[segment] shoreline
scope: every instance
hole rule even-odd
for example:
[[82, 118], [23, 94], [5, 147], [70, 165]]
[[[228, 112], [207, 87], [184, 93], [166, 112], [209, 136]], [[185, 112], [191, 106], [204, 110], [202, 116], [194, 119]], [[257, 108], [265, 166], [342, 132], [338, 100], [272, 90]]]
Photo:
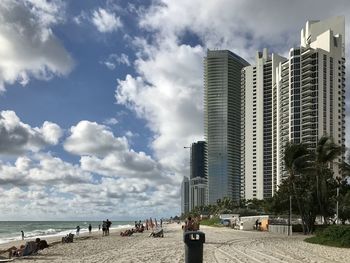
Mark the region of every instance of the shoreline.
[[[27, 238], [23, 239], [25, 240], [20, 240], [10, 241], [5, 243], [1, 243], [0, 246], [0, 257], [1, 255], [1, 251], [3, 251], [13, 246], [18, 247], [19, 247], [26, 244], [26, 242], [31, 241], [35, 241], [36, 238], [40, 238], [42, 240], [46, 240], [50, 247], [51, 246], [52, 246], [62, 242], [62, 237], [66, 236], [66, 234], [61, 234], [63, 235], [57, 235], [53, 236], [51, 235], [43, 236], [39, 236]], [[103, 237], [102, 234], [102, 230], [95, 230], [91, 232], [91, 235], [88, 231], [86, 232], [80, 232], [79, 237], [76, 236], [75, 231], [71, 231], [72, 234], [74, 234], [74, 241], [81, 239], [84, 240], [88, 238]], [[110, 230], [110, 234], [113, 234], [117, 232], [123, 231], [132, 227], [128, 226], [124, 226], [126, 227], [115, 228], [111, 228]]]
[[[0, 251], [5, 246], [9, 244], [25, 243], [27, 241], [32, 241], [36, 239], [37, 238], [48, 240], [55, 239], [59, 238], [60, 239], [70, 233], [76, 235], [76, 229], [71, 228], [73, 229], [68, 229], [52, 234], [40, 235], [35, 235], [27, 237], [24, 238], [24, 240], [20, 239], [20, 233], [16, 236], [4, 237], [2, 237], [0, 244]], [[117, 224], [115, 227], [111, 227], [109, 231], [116, 231], [122, 229], [128, 228], [132, 228], [134, 226], [130, 224], [125, 225], [121, 225]], [[80, 236], [84, 235], [89, 234], [88, 228], [85, 227], [80, 229]], [[92, 234], [101, 232], [102, 234], [102, 229], [100, 230], [96, 227], [92, 229]], [[4, 242], [2, 241], [5, 240]]]

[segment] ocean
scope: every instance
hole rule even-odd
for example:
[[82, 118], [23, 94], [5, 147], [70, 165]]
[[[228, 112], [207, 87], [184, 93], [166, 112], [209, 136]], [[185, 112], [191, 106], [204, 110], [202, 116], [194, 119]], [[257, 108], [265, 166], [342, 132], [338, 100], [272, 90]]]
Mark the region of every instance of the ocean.
[[[20, 230], [24, 230], [25, 239], [30, 239], [32, 240], [38, 237], [41, 238], [59, 236], [64, 236], [70, 233], [75, 234], [76, 228], [79, 224], [80, 228], [80, 233], [88, 232], [88, 227], [90, 223], [92, 226], [92, 231], [98, 231], [98, 225], [102, 225], [102, 221], [0, 221], [0, 244], [7, 243], [13, 241], [21, 240], [22, 239]], [[111, 229], [126, 228], [124, 227], [130, 228], [134, 226], [134, 221], [112, 221]]]

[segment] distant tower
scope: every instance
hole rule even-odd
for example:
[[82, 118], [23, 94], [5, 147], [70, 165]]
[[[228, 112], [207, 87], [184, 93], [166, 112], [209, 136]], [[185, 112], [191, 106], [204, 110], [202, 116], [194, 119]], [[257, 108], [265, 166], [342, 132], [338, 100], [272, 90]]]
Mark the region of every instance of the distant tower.
[[207, 145], [206, 159], [208, 176], [208, 184], [209, 204], [215, 204], [219, 198], [228, 197], [238, 201], [240, 198], [240, 161], [241, 155], [240, 151], [241, 133], [241, 121], [240, 117], [241, 113], [241, 69], [249, 64], [245, 60], [233, 53], [227, 50], [208, 50], [204, 63], [205, 75], [205, 99], [204, 103], [205, 117], [205, 137]]
[[195, 207], [199, 206], [203, 206], [207, 204], [207, 183], [205, 163], [205, 141], [199, 141], [195, 143], [192, 143], [191, 150], [191, 163], [190, 186], [190, 211], [192, 211]]
[[181, 213], [183, 214], [187, 214], [189, 211], [189, 178], [185, 176], [184, 177], [181, 186]]

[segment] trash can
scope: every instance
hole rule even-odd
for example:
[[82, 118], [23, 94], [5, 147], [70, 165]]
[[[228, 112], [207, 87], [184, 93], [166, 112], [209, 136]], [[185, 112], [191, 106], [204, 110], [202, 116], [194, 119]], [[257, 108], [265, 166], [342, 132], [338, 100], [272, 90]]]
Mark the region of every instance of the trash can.
[[184, 233], [185, 253], [185, 263], [202, 263], [203, 261], [203, 243], [205, 243], [205, 235], [203, 232], [199, 231], [188, 231]]

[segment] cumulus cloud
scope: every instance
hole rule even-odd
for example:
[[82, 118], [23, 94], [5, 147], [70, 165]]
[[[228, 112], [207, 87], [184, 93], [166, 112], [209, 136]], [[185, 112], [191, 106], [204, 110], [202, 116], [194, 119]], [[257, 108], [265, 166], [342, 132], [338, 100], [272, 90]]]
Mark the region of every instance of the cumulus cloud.
[[128, 149], [128, 143], [126, 137], [114, 137], [113, 133], [109, 130], [106, 126], [98, 124], [95, 122], [84, 121], [80, 121], [77, 125], [71, 128], [71, 134], [64, 143], [64, 147], [66, 151], [79, 155], [86, 155], [101, 156], [103, 157], [114, 151], [123, 151]]
[[64, 21], [64, 5], [62, 1], [43, 1], [35, 0], [15, 1], [5, 0], [0, 2], [0, 91], [5, 91], [5, 84], [12, 84], [17, 82], [22, 85], [26, 85], [32, 77], [43, 80], [49, 79], [56, 75], [67, 75], [72, 69], [73, 65], [73, 61], [71, 57], [54, 34], [52, 30], [53, 26]]
[[97, 30], [103, 33], [117, 31], [121, 26], [122, 28], [122, 23], [120, 19], [115, 13], [108, 10], [101, 8], [97, 8], [99, 9], [94, 10], [92, 14], [91, 20], [94, 25], [96, 26]]
[[[3, 201], [0, 205], [2, 219], [10, 218], [35, 219], [39, 216], [49, 219], [75, 219], [80, 218], [84, 220], [91, 218], [99, 219], [107, 213], [110, 217], [129, 219], [135, 216], [134, 211], [138, 211], [137, 216], [148, 217], [160, 213], [164, 214], [177, 208], [178, 191], [170, 180], [159, 183], [156, 178], [152, 178], [124, 177], [105, 177], [101, 174], [101, 179], [94, 179], [93, 173], [86, 171], [82, 166], [71, 164], [49, 154], [37, 154], [30, 157], [24, 156], [18, 157], [14, 164], [0, 162], [0, 191]], [[94, 175], [99, 175], [98, 171], [94, 169]], [[143, 172], [141, 165], [139, 173]], [[14, 208], [22, 208], [18, 210]]]
[[169, 182], [169, 179], [163, 175], [164, 172], [160, 166], [151, 156], [147, 155], [143, 152], [136, 152], [130, 148], [128, 141], [126, 137], [115, 137], [108, 127], [94, 122], [84, 121], [80, 121], [77, 125], [72, 127], [70, 136], [65, 140], [64, 145], [65, 150], [67, 151], [81, 156], [80, 161], [82, 169], [93, 173], [97, 173], [103, 176], [129, 178], [148, 178], [157, 181]]
[[21, 154], [27, 151], [32, 151], [36, 152], [48, 145], [56, 145], [63, 133], [61, 129], [57, 124], [45, 121], [42, 127], [35, 127], [33, 128], [27, 124], [23, 123], [16, 114], [15, 112], [11, 111], [0, 111], [0, 154], [4, 155], [11, 154]]
[[140, 56], [135, 62], [136, 68], [140, 75], [135, 77], [128, 74], [124, 80], [118, 80], [118, 86], [116, 92], [116, 97], [117, 101], [135, 111], [139, 117], [146, 119], [149, 127], [156, 135], [151, 145], [155, 151], [156, 157], [161, 163], [176, 171], [188, 164], [184, 159], [189, 155], [183, 150], [183, 146], [187, 145], [197, 139], [201, 139], [203, 132], [203, 99], [202, 76], [202, 60], [204, 53], [203, 47], [198, 46], [192, 47], [188, 45], [178, 45], [175, 43], [169, 44], [167, 43], [154, 50], [152, 46], [145, 44], [142, 51], [148, 52], [147, 60]]

